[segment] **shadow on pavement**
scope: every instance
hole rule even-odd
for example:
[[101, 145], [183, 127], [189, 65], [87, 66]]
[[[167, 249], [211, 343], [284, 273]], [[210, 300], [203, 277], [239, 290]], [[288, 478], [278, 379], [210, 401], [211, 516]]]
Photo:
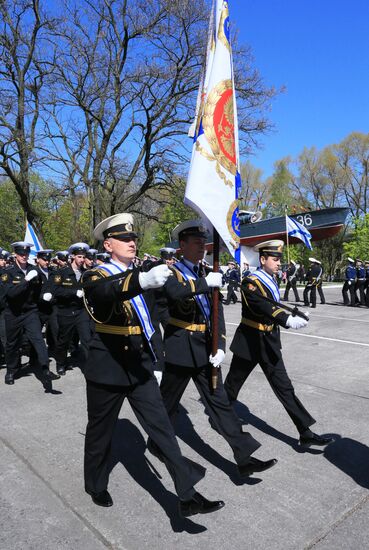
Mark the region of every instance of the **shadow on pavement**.
[[366, 489], [369, 489], [369, 447], [357, 441], [350, 438], [343, 437], [338, 434], [331, 434], [336, 440], [325, 449], [324, 454], [325, 458], [351, 478], [359, 485]]
[[234, 405], [235, 412], [243, 424], [250, 425], [262, 432], [291, 446], [297, 453], [322, 454], [325, 452], [321, 449], [303, 447], [298, 444], [298, 434], [296, 437], [292, 437], [281, 432], [250, 412], [249, 408], [238, 400]]
[[263, 481], [259, 478], [251, 477], [242, 480], [238, 475], [236, 464], [225, 458], [203, 440], [195, 430], [193, 425], [189, 417], [188, 412], [181, 404], [176, 420], [175, 430], [177, 436], [207, 461], [225, 473], [234, 484], [238, 486], [245, 485], [254, 485]]
[[151, 464], [151, 454], [150, 461], [145, 457], [146, 443], [139, 429], [130, 421], [126, 419], [118, 419], [114, 433], [111, 454], [110, 472], [112, 471], [116, 464], [121, 463], [134, 480], [154, 498], [163, 509], [169, 518], [171, 526], [174, 532], [186, 532], [190, 534], [197, 534], [206, 531], [206, 527], [195, 523], [189, 519], [180, 517], [178, 511], [178, 497], [166, 489], [159, 480], [160, 474], [155, 470], [156, 476], [148, 465]]
[[21, 378], [30, 376], [33, 374], [38, 381], [40, 382], [44, 389], [45, 393], [49, 393], [53, 395], [61, 395], [63, 392], [53, 389], [52, 382], [48, 380], [46, 380], [43, 374], [41, 367], [37, 364], [33, 364], [27, 363], [29, 364], [23, 364], [21, 368], [17, 371], [14, 378], [16, 383]]

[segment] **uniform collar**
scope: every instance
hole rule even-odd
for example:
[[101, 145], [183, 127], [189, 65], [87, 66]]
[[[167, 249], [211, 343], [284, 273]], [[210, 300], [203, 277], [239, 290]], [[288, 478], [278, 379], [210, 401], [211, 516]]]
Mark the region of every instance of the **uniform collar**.
[[197, 267], [197, 269], [199, 268], [199, 264], [194, 264], [190, 261], [184, 258], [182, 258], [182, 262], [193, 271], [194, 271], [194, 267]]
[[131, 262], [128, 267], [120, 261], [111, 259], [110, 262], [110, 263], [118, 265], [120, 267], [125, 270], [131, 270], [135, 267], [133, 263]]

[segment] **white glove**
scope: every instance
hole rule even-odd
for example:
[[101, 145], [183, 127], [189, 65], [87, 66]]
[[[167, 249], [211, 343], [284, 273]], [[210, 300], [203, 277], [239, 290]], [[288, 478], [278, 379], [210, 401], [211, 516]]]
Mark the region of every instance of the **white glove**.
[[52, 294], [50, 293], [44, 293], [42, 297], [44, 301], [49, 302], [50, 302], [52, 298]]
[[145, 290], [155, 288], [159, 288], [163, 286], [169, 277], [172, 273], [167, 265], [160, 265], [153, 268], [147, 272], [141, 272], [139, 275], [139, 283], [142, 289]]
[[164, 374], [160, 371], [154, 370], [154, 375], [156, 379], [159, 386], [160, 386], [162, 378], [162, 374]]
[[32, 270], [26, 274], [25, 279], [25, 280], [29, 282], [30, 281], [36, 277], [38, 277], [38, 272], [36, 270]]
[[82, 289], [78, 289], [76, 292], [76, 294], [78, 298], [82, 298], [84, 294], [84, 291]]
[[210, 272], [205, 278], [207, 285], [211, 288], [217, 287], [221, 287], [222, 285], [222, 274], [220, 273], [214, 272]]
[[209, 357], [209, 361], [214, 367], [218, 367], [222, 362], [225, 356], [225, 352], [221, 349], [218, 349], [216, 354], [215, 355], [215, 356], [210, 355]]
[[299, 317], [293, 317], [291, 314], [287, 319], [286, 326], [290, 328], [297, 329], [303, 328], [307, 326], [308, 322], [308, 321]]

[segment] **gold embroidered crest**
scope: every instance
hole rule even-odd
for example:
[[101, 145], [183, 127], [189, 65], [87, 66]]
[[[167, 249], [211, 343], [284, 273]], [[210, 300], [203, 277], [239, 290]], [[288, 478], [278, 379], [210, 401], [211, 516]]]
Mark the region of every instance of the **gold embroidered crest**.
[[59, 284], [61, 282], [62, 278], [60, 275], [56, 275], [54, 278], [54, 282], [57, 284]]
[[1, 280], [4, 282], [8, 281], [8, 274], [5, 273], [1, 275]]

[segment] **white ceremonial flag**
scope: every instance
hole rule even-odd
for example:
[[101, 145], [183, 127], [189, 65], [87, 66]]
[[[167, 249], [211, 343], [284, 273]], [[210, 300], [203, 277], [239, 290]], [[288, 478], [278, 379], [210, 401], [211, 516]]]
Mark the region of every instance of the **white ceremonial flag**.
[[240, 238], [238, 208], [238, 197], [241, 185], [239, 158], [237, 113], [233, 72], [232, 54], [230, 40], [228, 0], [214, 0], [212, 13], [213, 23], [210, 27], [206, 69], [201, 81], [195, 123], [191, 129], [194, 137], [192, 156], [185, 193], [184, 201], [195, 210], [216, 229], [229, 251], [239, 264], [240, 258]]
[[28, 243], [33, 243], [32, 247], [30, 251], [30, 257], [31, 259], [36, 257], [38, 251], [42, 250], [43, 248], [41, 245], [40, 241], [34, 229], [27, 219], [26, 231], [24, 241]]
[[294, 219], [286, 215], [286, 229], [289, 237], [295, 237], [303, 241], [306, 247], [312, 250], [311, 242], [312, 236], [308, 230], [301, 224]]

